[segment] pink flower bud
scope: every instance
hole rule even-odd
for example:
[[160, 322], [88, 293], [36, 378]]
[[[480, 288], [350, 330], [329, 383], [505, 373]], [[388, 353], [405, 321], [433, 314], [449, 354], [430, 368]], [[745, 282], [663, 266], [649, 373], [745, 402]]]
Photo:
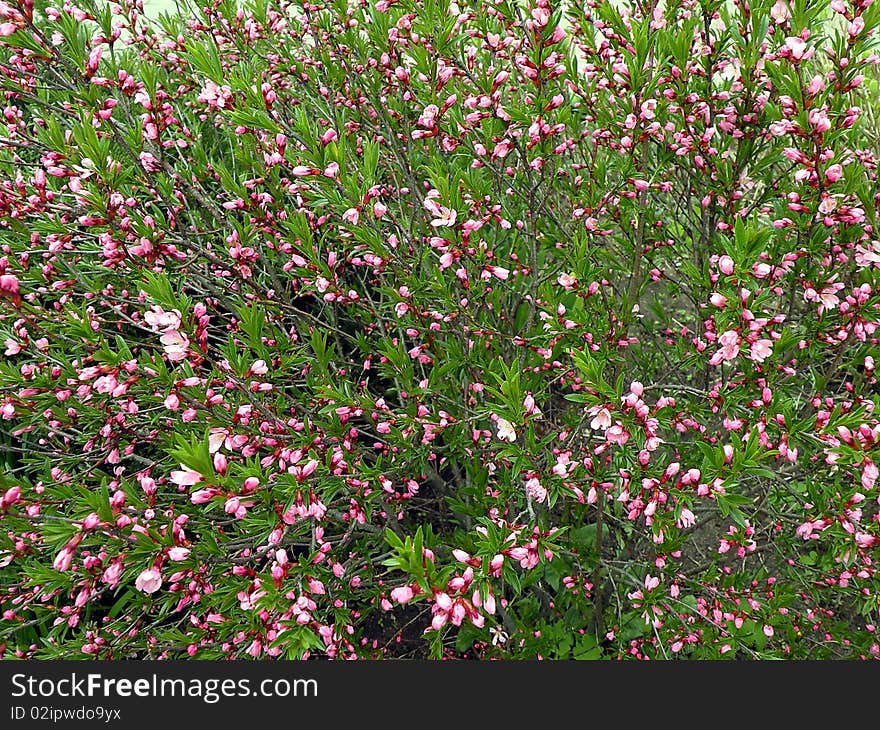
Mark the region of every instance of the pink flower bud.
[[213, 459], [213, 465], [216, 472], [221, 476], [226, 474], [228, 463], [227, 459], [225, 455], [218, 451], [214, 454]]
[[724, 459], [724, 464], [730, 464], [733, 458], [734, 452], [733, 446], [729, 444], [725, 444], [723, 447]]

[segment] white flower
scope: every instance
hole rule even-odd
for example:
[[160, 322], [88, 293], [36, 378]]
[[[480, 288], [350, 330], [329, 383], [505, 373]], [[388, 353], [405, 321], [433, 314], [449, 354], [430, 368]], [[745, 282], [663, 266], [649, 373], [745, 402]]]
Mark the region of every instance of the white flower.
[[516, 441], [517, 437], [516, 431], [512, 423], [505, 419], [498, 417], [497, 420], [497, 432], [498, 438], [512, 442]]
[[505, 631], [499, 627], [492, 626], [489, 630], [492, 635], [492, 642], [493, 646], [506, 643], [509, 637]]

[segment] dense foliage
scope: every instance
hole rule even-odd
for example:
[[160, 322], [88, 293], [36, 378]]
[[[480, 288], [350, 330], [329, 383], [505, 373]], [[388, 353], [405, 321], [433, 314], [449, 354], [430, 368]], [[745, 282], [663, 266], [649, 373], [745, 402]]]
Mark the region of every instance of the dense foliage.
[[880, 311], [876, 124], [871, 109], [880, 8], [869, 0], [685, 0], [567, 3], [457, 0], [220, 1], [149, 19], [138, 0], [115, 3], [1, 1], [0, 260], [0, 455], [0, 652], [7, 658], [447, 657], [452, 658], [868, 658], [880, 655], [877, 327]]

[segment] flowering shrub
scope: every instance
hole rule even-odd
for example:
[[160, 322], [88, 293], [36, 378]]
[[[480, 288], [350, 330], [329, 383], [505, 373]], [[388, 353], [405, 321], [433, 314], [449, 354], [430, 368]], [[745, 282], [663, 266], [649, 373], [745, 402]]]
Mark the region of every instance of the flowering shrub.
[[0, 646], [5, 656], [110, 658], [868, 658], [880, 655], [877, 390], [878, 240], [877, 137], [870, 108], [880, 10], [871, 0], [596, 2], [403, 0], [311, 2], [217, 0], [178, 16], [144, 17], [140, 3], [1, 1], [3, 127], [0, 136], [0, 399], [4, 468], [0, 483]]

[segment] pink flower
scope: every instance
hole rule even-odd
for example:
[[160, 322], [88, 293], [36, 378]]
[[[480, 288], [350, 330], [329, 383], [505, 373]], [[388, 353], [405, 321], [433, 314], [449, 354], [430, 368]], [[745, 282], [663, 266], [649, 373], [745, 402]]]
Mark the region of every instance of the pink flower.
[[834, 183], [838, 181], [843, 175], [843, 170], [841, 164], [835, 164], [830, 166], [825, 170], [825, 174], [826, 178], [829, 183]]
[[737, 357], [740, 348], [739, 344], [740, 340], [739, 334], [734, 330], [727, 330], [719, 336], [718, 341], [721, 347], [709, 361], [710, 365], [717, 365], [723, 360], [731, 360]]
[[102, 582], [114, 587], [118, 584], [122, 573], [123, 567], [122, 563], [117, 561], [110, 564], [103, 573], [101, 578]]
[[305, 165], [297, 165], [292, 168], [291, 173], [294, 177], [303, 177], [320, 174], [320, 171], [316, 168]]
[[396, 588], [391, 591], [391, 598], [401, 604], [406, 604], [415, 596], [412, 588], [408, 585]]
[[533, 395], [528, 392], [523, 401], [523, 406], [527, 414], [534, 416], [540, 416], [542, 412], [537, 405]]
[[68, 544], [58, 552], [53, 562], [53, 567], [54, 569], [62, 572], [68, 570], [71, 564], [73, 556], [73, 550]]
[[212, 428], [209, 433], [209, 453], [214, 454], [222, 447], [229, 435], [227, 429], [223, 428]]
[[223, 108], [227, 106], [232, 96], [232, 89], [227, 85], [220, 86], [212, 80], [207, 80], [197, 100], [202, 103], [206, 103], [213, 108]]
[[437, 217], [431, 220], [431, 225], [435, 227], [445, 226], [448, 227], [455, 225], [457, 218], [457, 214], [456, 210], [440, 206], [436, 213]]
[[21, 486], [13, 486], [8, 489], [0, 500], [0, 509], [6, 509], [20, 501], [21, 501]]
[[809, 122], [818, 133], [823, 133], [827, 131], [831, 128], [831, 122], [825, 111], [820, 109], [815, 109], [810, 111], [809, 116]]
[[418, 120], [418, 125], [427, 129], [431, 129], [435, 127], [437, 118], [441, 110], [435, 104], [430, 104], [426, 106]]
[[770, 14], [776, 24], [781, 24], [790, 17], [790, 11], [787, 4], [781, 0], [777, 0], [770, 10]]
[[19, 281], [16, 275], [7, 273], [7, 274], [0, 275], [0, 293], [7, 295], [14, 296], [18, 295], [20, 292], [20, 288]]
[[592, 407], [589, 412], [594, 416], [589, 425], [592, 430], [606, 430], [610, 428], [612, 424], [612, 418], [608, 409], [603, 407]]
[[762, 362], [772, 354], [773, 343], [772, 340], [766, 339], [761, 339], [752, 344], [749, 355], [751, 359], [757, 362]]
[[179, 361], [185, 359], [187, 351], [189, 347], [189, 340], [186, 335], [175, 330], [168, 330], [159, 338], [170, 361]]
[[693, 512], [687, 508], [683, 508], [681, 511], [680, 517], [676, 524], [680, 528], [689, 528], [695, 524], [695, 516]]
[[568, 291], [578, 284], [578, 280], [575, 276], [565, 273], [561, 273], [557, 278], [557, 283]]
[[546, 488], [545, 489], [538, 478], [534, 477], [526, 481], [526, 492], [530, 497], [539, 503], [543, 503], [546, 499], [548, 494]]
[[626, 444], [630, 437], [629, 433], [620, 425], [613, 425], [606, 432], [606, 440], [619, 446], [622, 446]]
[[848, 34], [853, 38], [859, 35], [864, 30], [865, 26], [865, 19], [861, 16], [857, 16], [859, 17], [854, 18], [848, 29]]
[[728, 276], [733, 274], [734, 270], [734, 264], [733, 260], [730, 256], [724, 255], [718, 260], [719, 269], [722, 273]]
[[155, 566], [145, 570], [136, 578], [135, 585], [136, 589], [148, 594], [152, 594], [160, 589], [162, 582], [162, 578], [159, 570]]
[[826, 88], [824, 79], [820, 74], [815, 74], [808, 85], [807, 92], [810, 96], [814, 96], [822, 91]]
[[190, 554], [190, 549], [182, 547], [172, 547], [168, 552], [168, 556], [170, 560], [175, 561], [181, 561], [186, 559]]
[[171, 482], [180, 486], [191, 486], [196, 484], [204, 479], [202, 474], [181, 464], [181, 470], [176, 470], [171, 472], [170, 479]]
[[873, 489], [875, 487], [880, 471], [875, 463], [871, 459], [866, 459], [863, 464], [863, 468], [861, 476], [861, 483], [863, 488], [867, 490]]
[[193, 492], [190, 498], [192, 504], [203, 504], [208, 502], [220, 493], [220, 490], [214, 487], [210, 487]]
[[785, 48], [787, 48], [792, 58], [796, 60], [806, 60], [810, 58], [812, 54], [812, 49], [808, 50], [806, 42], [798, 37], [787, 37], [785, 43]]

